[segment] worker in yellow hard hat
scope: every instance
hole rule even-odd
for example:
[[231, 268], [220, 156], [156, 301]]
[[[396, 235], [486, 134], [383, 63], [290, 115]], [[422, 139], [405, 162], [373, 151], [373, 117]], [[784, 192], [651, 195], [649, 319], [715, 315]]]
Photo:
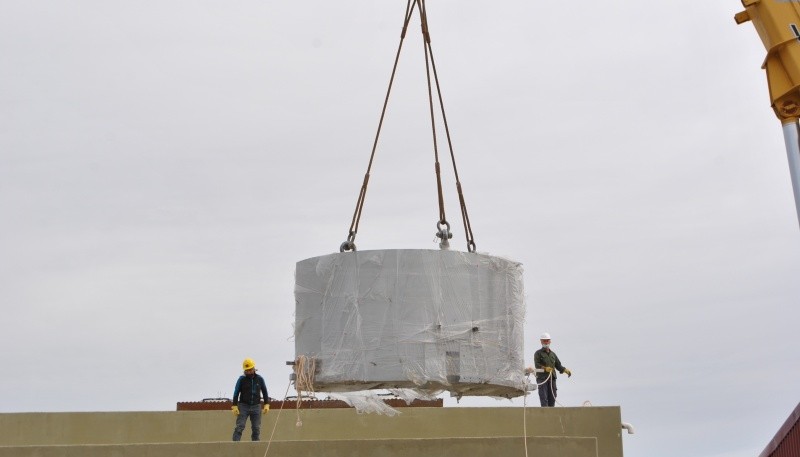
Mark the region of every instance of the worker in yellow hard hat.
[[[264, 378], [256, 373], [255, 362], [250, 358], [246, 358], [243, 362], [242, 366], [244, 374], [239, 377], [236, 383], [232, 400], [233, 405], [231, 409], [236, 419], [236, 425], [232, 437], [233, 441], [240, 441], [248, 416], [250, 419], [252, 432], [251, 437], [252, 441], [260, 441], [260, 435], [261, 415], [269, 412], [269, 396]], [[264, 402], [263, 408], [261, 404], [262, 394]]]
[[550, 348], [551, 338], [549, 333], [543, 333], [540, 337], [541, 348], [534, 353], [534, 368], [530, 367], [526, 368], [526, 374], [536, 373], [537, 388], [540, 399], [540, 403], [542, 407], [554, 407], [557, 394], [556, 380], [557, 376], [556, 372], [562, 373], [566, 373], [569, 378], [573, 373], [567, 368], [563, 367], [557, 355]]

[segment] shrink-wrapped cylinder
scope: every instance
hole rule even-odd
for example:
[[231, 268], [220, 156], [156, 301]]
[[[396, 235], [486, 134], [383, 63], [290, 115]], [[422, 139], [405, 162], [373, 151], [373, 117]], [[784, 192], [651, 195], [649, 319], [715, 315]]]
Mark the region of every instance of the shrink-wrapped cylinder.
[[297, 263], [295, 292], [296, 306], [295, 339], [297, 360], [304, 361], [296, 367], [310, 385], [305, 387], [319, 391], [350, 391], [372, 389], [414, 388], [423, 391], [447, 390], [456, 395], [517, 396], [523, 394], [523, 347], [524, 295], [521, 263], [483, 254], [443, 250], [372, 250], [338, 253], [306, 259]]

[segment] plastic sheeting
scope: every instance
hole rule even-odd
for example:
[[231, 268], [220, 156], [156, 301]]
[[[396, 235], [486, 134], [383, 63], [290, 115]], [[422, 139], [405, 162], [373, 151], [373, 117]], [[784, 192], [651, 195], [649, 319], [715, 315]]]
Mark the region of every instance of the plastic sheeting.
[[[306, 259], [297, 263], [295, 292], [296, 306], [295, 338], [296, 356], [313, 362], [313, 372], [304, 374], [311, 382], [310, 390], [343, 392], [373, 389], [411, 388], [422, 394], [446, 390], [457, 396], [468, 395], [511, 397], [522, 395], [525, 388], [523, 350], [524, 294], [521, 263], [483, 254], [441, 250], [375, 250], [339, 253]], [[312, 370], [309, 363], [295, 370]]]

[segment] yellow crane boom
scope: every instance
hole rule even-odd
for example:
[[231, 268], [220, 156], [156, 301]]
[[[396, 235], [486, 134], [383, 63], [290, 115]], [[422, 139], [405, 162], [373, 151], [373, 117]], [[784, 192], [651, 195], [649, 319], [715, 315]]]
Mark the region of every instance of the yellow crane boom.
[[734, 18], [737, 24], [751, 21], [768, 52], [762, 66], [766, 72], [772, 108], [782, 124], [790, 170], [798, 219], [800, 224], [800, 130], [798, 130], [798, 119], [800, 119], [800, 0], [742, 0], [745, 10], [736, 14]]

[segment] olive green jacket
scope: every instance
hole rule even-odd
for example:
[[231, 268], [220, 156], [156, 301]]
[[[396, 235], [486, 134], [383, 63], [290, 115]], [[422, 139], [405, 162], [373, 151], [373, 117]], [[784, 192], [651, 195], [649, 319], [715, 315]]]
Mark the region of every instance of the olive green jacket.
[[[554, 368], [552, 375], [553, 379], [557, 378], [556, 371], [563, 374], [565, 368], [561, 363], [557, 355], [552, 350], [548, 350], [541, 348], [534, 353], [534, 368], [541, 369], [548, 367]], [[536, 376], [539, 382], [544, 381], [548, 376], [547, 372], [539, 373], [537, 371]]]

